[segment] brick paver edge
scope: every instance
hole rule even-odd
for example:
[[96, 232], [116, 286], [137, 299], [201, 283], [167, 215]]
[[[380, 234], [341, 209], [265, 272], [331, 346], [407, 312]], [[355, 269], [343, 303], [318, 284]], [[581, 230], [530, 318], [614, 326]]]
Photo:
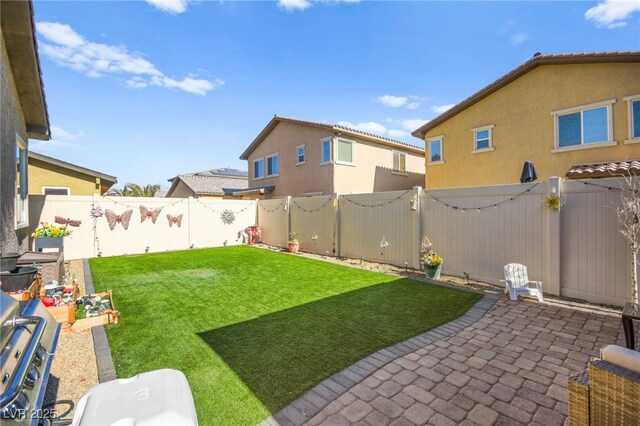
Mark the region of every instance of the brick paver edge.
[[[318, 403], [318, 393], [313, 389], [324, 388], [329, 388], [340, 396], [346, 393], [368, 377], [374, 372], [397, 359], [415, 351], [420, 348], [451, 336], [456, 333], [463, 330], [483, 317], [500, 297], [502, 292], [486, 292], [484, 297], [470, 308], [466, 313], [456, 319], [409, 339], [379, 350], [326, 379], [281, 410], [264, 421], [260, 426], [289, 425], [295, 425], [302, 424], [299, 420], [304, 417], [308, 421], [325, 408], [337, 398], [329, 400], [323, 397], [324, 403]], [[369, 365], [376, 366], [375, 371], [369, 371], [361, 365]], [[295, 407], [314, 407], [303, 413]], [[342, 392], [335, 392], [336, 387]]]

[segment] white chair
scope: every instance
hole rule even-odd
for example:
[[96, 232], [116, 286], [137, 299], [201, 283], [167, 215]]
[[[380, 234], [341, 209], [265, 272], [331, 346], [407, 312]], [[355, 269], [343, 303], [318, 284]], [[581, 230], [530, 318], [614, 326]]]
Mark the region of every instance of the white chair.
[[[540, 302], [543, 302], [543, 296], [542, 281], [531, 281], [529, 280], [526, 266], [512, 262], [504, 267], [504, 273], [505, 279], [500, 281], [506, 283], [506, 289], [509, 293], [511, 300], [517, 300], [519, 295], [533, 296], [537, 297]], [[529, 284], [535, 284], [535, 288], [530, 287]]]

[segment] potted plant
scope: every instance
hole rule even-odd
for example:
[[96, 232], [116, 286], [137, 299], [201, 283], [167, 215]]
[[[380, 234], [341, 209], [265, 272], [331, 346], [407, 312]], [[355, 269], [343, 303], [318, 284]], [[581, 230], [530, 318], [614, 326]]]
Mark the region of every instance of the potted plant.
[[71, 235], [72, 231], [65, 225], [60, 226], [49, 224], [45, 222], [41, 222], [39, 227], [30, 235], [35, 239], [34, 243], [35, 247], [35, 251], [41, 251], [44, 249], [56, 249], [61, 252], [63, 249], [63, 237]]
[[428, 238], [425, 236], [422, 241], [421, 246], [421, 261], [425, 270], [425, 274], [427, 278], [435, 279], [439, 279], [441, 274], [441, 270], [443, 262], [443, 258], [435, 253], [433, 250], [432, 245]]
[[289, 235], [289, 240], [288, 244], [289, 252], [292, 253], [298, 253], [299, 251], [299, 240], [297, 237], [295, 232], [291, 232]]

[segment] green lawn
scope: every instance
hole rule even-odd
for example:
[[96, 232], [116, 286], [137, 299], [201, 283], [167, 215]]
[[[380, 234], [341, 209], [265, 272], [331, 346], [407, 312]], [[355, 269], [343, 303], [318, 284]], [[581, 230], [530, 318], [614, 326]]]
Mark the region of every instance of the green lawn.
[[200, 424], [256, 424], [281, 408], [325, 378], [377, 350], [424, 332], [461, 315], [480, 299], [481, 295], [427, 284], [420, 282], [245, 246], [239, 246], [135, 256], [92, 259], [90, 263], [96, 291], [113, 289], [115, 307], [121, 312], [119, 324], [106, 327], [108, 338], [118, 377], [128, 377], [141, 372], [162, 368], [174, 368], [184, 372], [191, 384]]

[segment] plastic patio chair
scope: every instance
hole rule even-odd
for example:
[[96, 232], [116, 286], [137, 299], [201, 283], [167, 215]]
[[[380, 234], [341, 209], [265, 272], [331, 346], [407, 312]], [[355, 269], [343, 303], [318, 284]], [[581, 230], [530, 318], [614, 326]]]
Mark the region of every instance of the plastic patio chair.
[[[504, 267], [504, 273], [505, 279], [500, 281], [506, 283], [506, 291], [508, 291], [511, 300], [517, 300], [519, 295], [536, 296], [539, 302], [543, 302], [543, 298], [542, 281], [531, 281], [529, 280], [526, 266], [512, 262]], [[535, 288], [529, 286], [530, 284], [534, 284]]]

